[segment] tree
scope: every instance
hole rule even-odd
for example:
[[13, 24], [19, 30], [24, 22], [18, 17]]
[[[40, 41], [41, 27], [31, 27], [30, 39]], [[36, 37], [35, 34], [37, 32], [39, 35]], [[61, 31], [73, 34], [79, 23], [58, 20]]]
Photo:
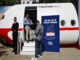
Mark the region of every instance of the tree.
[[[9, 6], [17, 4], [20, 0], [0, 0], [0, 7], [1, 5], [8, 6]], [[70, 0], [40, 0], [41, 3], [55, 3], [66, 2], [70, 2]], [[1, 1], [2, 1], [2, 2], [1, 3]], [[18, 1], [18, 2], [17, 3], [17, 1]]]
[[70, 0], [40, 0], [40, 2], [51, 3], [55, 3], [66, 2], [70, 2]]
[[0, 6], [4, 6], [5, 4], [3, 0], [0, 0]]
[[3, 0], [5, 4], [5, 6], [8, 6], [16, 4], [18, 2], [15, 0]]

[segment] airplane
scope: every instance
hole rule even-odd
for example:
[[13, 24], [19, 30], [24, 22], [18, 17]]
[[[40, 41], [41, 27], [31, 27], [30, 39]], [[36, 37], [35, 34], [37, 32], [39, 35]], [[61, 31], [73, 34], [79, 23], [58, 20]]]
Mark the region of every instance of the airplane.
[[[44, 4], [44, 3], [42, 4], [26, 4], [28, 5], [24, 4], [18, 4], [10, 7], [3, 15], [3, 17], [0, 22], [0, 37], [2, 37], [5, 41], [5, 42], [9, 44], [13, 44], [12, 34], [11, 27], [13, 23], [14, 17], [17, 17], [17, 21], [19, 24], [19, 33], [20, 39], [21, 37], [24, 41], [24, 32], [23, 34], [24, 28], [24, 22], [23, 22], [25, 14], [26, 14], [28, 11], [31, 16], [29, 17], [33, 20], [33, 24], [36, 20], [39, 20], [41, 23], [41, 17], [44, 16], [55, 15], [59, 15], [60, 17], [59, 22], [60, 36], [60, 45], [64, 45], [68, 46], [69, 45], [73, 45], [77, 44], [79, 36], [79, 26], [77, 13], [75, 8], [73, 4], [71, 3], [50, 3]], [[34, 26], [33, 31], [35, 28]]]

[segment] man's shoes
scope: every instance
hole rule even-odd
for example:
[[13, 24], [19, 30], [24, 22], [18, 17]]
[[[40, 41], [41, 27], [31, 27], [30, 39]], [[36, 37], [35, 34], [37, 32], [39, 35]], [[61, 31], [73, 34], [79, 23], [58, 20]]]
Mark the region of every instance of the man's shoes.
[[18, 54], [16, 51], [15, 54]]
[[11, 52], [16, 52], [14, 50]]
[[36, 59], [38, 58], [35, 57], [31, 58], [31, 60], [38, 60]]
[[19, 54], [17, 53], [13, 52], [12, 54]]
[[43, 56], [40, 56], [41, 59]]
[[37, 60], [37, 58], [34, 59]]
[[14, 54], [16, 53], [11, 53]]
[[42, 58], [42, 55], [38, 55], [38, 57]]
[[29, 43], [29, 40], [26, 42]]
[[31, 60], [35, 60], [35, 57], [34, 57], [32, 58], [31, 59]]

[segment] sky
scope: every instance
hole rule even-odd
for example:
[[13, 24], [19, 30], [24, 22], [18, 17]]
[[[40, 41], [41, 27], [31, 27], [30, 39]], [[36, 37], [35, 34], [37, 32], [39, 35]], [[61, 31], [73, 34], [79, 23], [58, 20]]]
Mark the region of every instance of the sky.
[[9, 6], [0, 6], [0, 14], [2, 14], [11, 7]]

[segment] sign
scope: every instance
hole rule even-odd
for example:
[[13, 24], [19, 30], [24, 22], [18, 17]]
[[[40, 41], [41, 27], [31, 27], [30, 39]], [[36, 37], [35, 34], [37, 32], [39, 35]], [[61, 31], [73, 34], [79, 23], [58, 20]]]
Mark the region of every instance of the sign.
[[43, 41], [44, 51], [53, 52], [59, 52], [60, 50], [60, 39], [59, 32], [60, 34], [59, 29], [59, 15], [55, 15], [57, 16], [42, 16], [42, 22], [44, 29], [43, 38], [42, 43]]

